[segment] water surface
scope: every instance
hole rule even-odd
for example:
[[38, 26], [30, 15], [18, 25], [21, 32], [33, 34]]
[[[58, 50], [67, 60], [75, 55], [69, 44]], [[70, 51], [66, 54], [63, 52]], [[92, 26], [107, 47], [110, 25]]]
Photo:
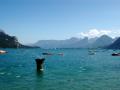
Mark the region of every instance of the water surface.
[[[106, 50], [97, 50], [95, 55], [89, 55], [89, 54], [87, 49], [51, 49], [47, 50], [39, 49], [5, 49], [9, 52], [6, 54], [0, 55], [0, 90], [120, 90], [120, 57], [115, 57], [111, 56], [111, 53], [115, 52], [119, 52], [120, 51]], [[45, 57], [46, 59], [44, 65], [44, 71], [42, 72], [36, 72], [36, 67], [35, 58], [42, 56], [42, 52], [50, 52], [55, 54], [55, 55]], [[60, 56], [56, 53], [62, 53], [60, 52], [64, 53], [64, 56]]]

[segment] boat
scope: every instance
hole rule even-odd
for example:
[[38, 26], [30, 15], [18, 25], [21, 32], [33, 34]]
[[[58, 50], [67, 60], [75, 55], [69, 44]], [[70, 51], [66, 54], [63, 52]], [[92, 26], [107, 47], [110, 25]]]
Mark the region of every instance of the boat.
[[7, 51], [1, 50], [0, 49], [0, 54], [4, 54], [8, 52]]
[[90, 55], [95, 55], [96, 54], [95, 51], [91, 50], [89, 50], [88, 53]]
[[47, 53], [42, 53], [42, 55], [54, 55], [51, 53], [45, 52]]
[[120, 53], [113, 53], [112, 56], [120, 56]]
[[57, 54], [63, 56], [65, 54], [61, 53], [59, 53]]
[[95, 55], [97, 53], [93, 52], [90, 52], [89, 55]]

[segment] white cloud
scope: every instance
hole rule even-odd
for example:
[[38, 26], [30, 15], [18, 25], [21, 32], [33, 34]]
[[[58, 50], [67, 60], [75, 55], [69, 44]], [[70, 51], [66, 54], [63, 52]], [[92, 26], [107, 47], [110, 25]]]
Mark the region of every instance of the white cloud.
[[114, 38], [116, 37], [120, 37], [120, 30], [116, 30], [118, 31], [111, 31], [113, 32], [109, 35]]
[[91, 29], [87, 32], [81, 32], [77, 34], [81, 37], [87, 37], [91, 38], [95, 37], [99, 37], [103, 35], [107, 35], [112, 36], [110, 35], [114, 36], [115, 33], [119, 33], [118, 32], [114, 32], [110, 30], [101, 30], [95, 29]]

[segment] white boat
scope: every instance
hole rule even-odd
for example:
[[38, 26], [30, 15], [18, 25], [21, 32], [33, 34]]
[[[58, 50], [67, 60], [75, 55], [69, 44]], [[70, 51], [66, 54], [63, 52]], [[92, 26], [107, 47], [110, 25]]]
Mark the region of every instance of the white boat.
[[0, 54], [4, 54], [8, 52], [7, 51], [1, 50], [0, 49]]

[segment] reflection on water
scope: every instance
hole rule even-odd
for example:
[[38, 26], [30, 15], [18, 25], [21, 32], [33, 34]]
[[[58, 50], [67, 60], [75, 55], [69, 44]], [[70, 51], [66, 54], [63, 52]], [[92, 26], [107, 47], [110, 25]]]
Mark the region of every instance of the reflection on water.
[[36, 70], [36, 73], [37, 77], [43, 77], [44, 73], [44, 71], [38, 70], [40, 71]]

